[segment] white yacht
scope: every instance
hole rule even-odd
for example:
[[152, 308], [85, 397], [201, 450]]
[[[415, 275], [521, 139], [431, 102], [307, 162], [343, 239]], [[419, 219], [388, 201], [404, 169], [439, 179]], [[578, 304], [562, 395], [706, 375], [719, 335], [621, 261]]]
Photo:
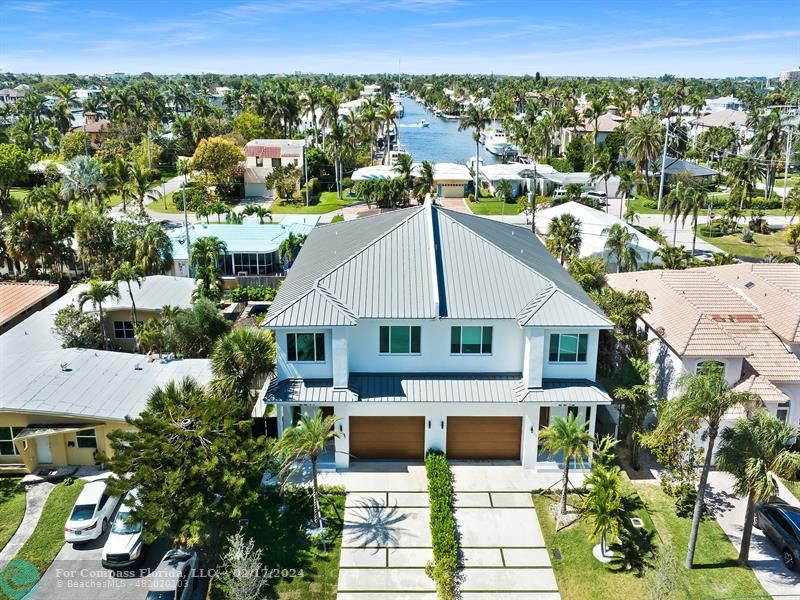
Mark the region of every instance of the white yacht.
[[509, 153], [512, 149], [512, 144], [507, 140], [505, 132], [501, 130], [487, 130], [484, 136], [483, 142], [487, 151], [496, 156], [503, 156]]

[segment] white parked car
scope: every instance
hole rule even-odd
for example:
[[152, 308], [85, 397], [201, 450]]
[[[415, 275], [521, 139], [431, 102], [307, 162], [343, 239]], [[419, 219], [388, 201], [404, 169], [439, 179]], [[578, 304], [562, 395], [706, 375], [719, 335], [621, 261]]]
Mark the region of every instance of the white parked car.
[[103, 480], [96, 480], [86, 484], [79, 495], [64, 528], [65, 541], [69, 543], [79, 543], [99, 538], [108, 528], [110, 520], [119, 501], [118, 497], [109, 495], [106, 490], [107, 482]]
[[142, 537], [142, 523], [136, 518], [135, 509], [137, 498], [137, 490], [133, 489], [126, 495], [115, 517], [111, 527], [111, 531], [102, 550], [101, 561], [103, 566], [110, 569], [125, 568], [135, 565], [142, 558], [144, 551]]
[[177, 548], [169, 550], [165, 555], [159, 565], [151, 572], [150, 577], [154, 579], [153, 588], [147, 592], [145, 600], [191, 600], [197, 586], [197, 571], [199, 567], [199, 558], [197, 553], [190, 549]]
[[604, 192], [596, 191], [589, 191], [582, 194], [582, 198], [593, 200], [597, 202], [599, 206], [603, 206], [607, 205], [608, 201], [606, 194]]

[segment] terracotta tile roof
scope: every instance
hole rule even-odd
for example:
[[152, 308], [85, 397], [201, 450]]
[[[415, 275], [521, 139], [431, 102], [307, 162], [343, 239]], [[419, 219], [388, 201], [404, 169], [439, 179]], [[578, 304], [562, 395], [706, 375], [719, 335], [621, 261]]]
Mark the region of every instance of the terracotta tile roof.
[[82, 125], [72, 127], [72, 131], [83, 131], [89, 133], [98, 133], [105, 132], [110, 124], [110, 120], [106, 119], [100, 119], [100, 120]]
[[57, 293], [58, 285], [42, 282], [30, 282], [26, 283], [18, 282], [0, 282], [0, 326], [4, 325], [28, 309], [49, 296]]
[[765, 377], [757, 374], [751, 374], [742, 378], [733, 388], [735, 391], [746, 392], [751, 392], [758, 395], [766, 404], [781, 404], [790, 401], [788, 397]]
[[800, 359], [788, 350], [784, 344], [759, 317], [751, 321], [744, 321], [740, 319], [717, 322], [722, 329], [748, 351], [745, 361], [759, 374], [768, 378], [772, 381], [785, 382], [800, 381]]

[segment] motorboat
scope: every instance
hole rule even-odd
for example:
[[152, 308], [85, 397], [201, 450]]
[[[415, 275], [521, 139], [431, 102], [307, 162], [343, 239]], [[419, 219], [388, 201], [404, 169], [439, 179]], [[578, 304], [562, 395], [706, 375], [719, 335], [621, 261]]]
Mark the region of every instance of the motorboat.
[[507, 139], [505, 132], [501, 130], [487, 130], [484, 136], [483, 142], [487, 151], [492, 154], [498, 156], [504, 156], [509, 154], [512, 150], [512, 144]]

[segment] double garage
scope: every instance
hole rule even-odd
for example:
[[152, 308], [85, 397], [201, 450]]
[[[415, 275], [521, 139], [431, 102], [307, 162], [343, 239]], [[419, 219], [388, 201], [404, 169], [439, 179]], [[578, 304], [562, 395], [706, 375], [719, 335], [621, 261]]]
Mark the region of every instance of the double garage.
[[[424, 457], [426, 427], [434, 426], [421, 416], [403, 417], [376, 417], [350, 416], [349, 421], [349, 452], [352, 459], [378, 459], [419, 460]], [[476, 460], [520, 460], [522, 416], [484, 417], [451, 416], [446, 419], [446, 453], [449, 459]]]

